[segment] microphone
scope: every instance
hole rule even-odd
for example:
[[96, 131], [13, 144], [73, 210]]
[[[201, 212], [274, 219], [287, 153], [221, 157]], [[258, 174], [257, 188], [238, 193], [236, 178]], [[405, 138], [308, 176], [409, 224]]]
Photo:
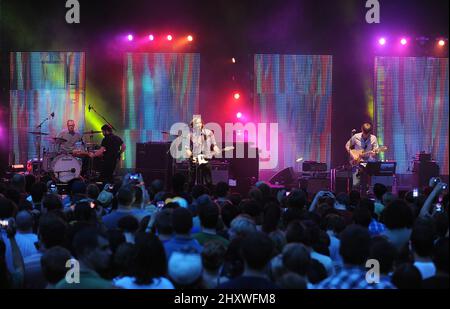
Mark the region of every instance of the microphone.
[[88, 106], [88, 111], [90, 112], [92, 108], [90, 104]]
[[351, 131], [352, 135], [354, 135], [357, 131], [358, 130], [354, 129]]
[[73, 173], [77, 172], [76, 171], [76, 169], [75, 168], [71, 168], [70, 172]]
[[52, 119], [53, 117], [54, 119], [55, 114], [53, 111], [50, 115]]

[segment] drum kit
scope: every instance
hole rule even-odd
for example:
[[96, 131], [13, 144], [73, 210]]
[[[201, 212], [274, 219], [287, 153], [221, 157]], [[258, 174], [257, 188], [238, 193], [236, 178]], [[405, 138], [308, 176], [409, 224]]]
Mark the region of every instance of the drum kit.
[[[90, 154], [101, 148], [98, 144], [93, 142], [94, 135], [102, 133], [102, 131], [89, 131], [81, 133], [84, 136], [90, 136], [89, 142], [79, 142], [75, 143], [74, 148], [72, 152], [66, 152], [61, 149], [61, 144], [67, 142], [66, 139], [58, 137], [50, 137], [48, 132], [27, 132], [36, 137], [36, 145], [38, 157], [27, 161], [27, 171], [40, 178], [44, 174], [50, 175], [58, 181], [62, 183], [66, 183], [81, 176], [90, 179], [98, 178], [98, 173], [95, 169], [94, 158], [90, 158]], [[41, 157], [41, 140], [43, 137], [49, 141], [49, 148], [44, 148]]]

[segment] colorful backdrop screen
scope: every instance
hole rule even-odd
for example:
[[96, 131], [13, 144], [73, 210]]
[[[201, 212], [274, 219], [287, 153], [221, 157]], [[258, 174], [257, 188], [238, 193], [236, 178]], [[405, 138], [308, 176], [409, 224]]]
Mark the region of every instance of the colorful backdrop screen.
[[278, 123], [279, 129], [278, 148], [278, 170], [288, 167], [297, 167], [296, 158], [325, 162], [330, 165], [331, 140], [332, 56], [320, 55], [295, 55], [255, 54], [254, 59], [254, 115], [262, 122]]
[[397, 161], [397, 173], [409, 173], [412, 169], [411, 162], [416, 153], [424, 151], [432, 154], [433, 159], [437, 161], [440, 166], [441, 174], [449, 174], [448, 156], [448, 130], [449, 108], [448, 94], [449, 89], [448, 58], [402, 57], [375, 57], [375, 83], [376, 87], [375, 116], [377, 135], [380, 143], [388, 146], [389, 150], [385, 153], [384, 158]]
[[199, 95], [200, 55], [191, 53], [126, 53], [123, 80], [123, 93], [122, 104], [123, 126], [124, 130], [123, 137], [127, 147], [124, 167], [130, 168], [135, 166], [135, 156], [136, 142], [162, 141], [168, 138], [161, 133], [164, 131], [168, 132], [173, 124], [177, 122], [190, 123], [193, 115], [198, 113]]
[[35, 146], [36, 136], [28, 133], [30, 131], [38, 131], [37, 126], [54, 111], [55, 116], [42, 126], [42, 132], [50, 134], [42, 139], [42, 147], [48, 149], [50, 145], [49, 137], [53, 137], [66, 128], [66, 121], [72, 119], [76, 121], [76, 130], [83, 131], [84, 127], [85, 97], [85, 54], [81, 52], [11, 52], [10, 57], [10, 74], [11, 79], [10, 90], [10, 163], [24, 163], [30, 159], [39, 157]]

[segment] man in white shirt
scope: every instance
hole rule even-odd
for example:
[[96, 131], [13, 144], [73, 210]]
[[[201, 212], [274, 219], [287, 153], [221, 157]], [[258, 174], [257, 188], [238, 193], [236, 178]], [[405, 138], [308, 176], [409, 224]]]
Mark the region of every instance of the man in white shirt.
[[208, 129], [204, 128], [204, 126], [200, 115], [194, 115], [191, 125], [191, 131], [186, 138], [189, 140], [190, 148], [186, 150], [186, 157], [191, 159], [189, 169], [189, 186], [191, 187], [196, 184], [204, 184], [211, 188], [212, 184], [211, 167], [210, 163], [201, 164], [197, 161], [198, 155], [203, 155], [207, 161], [208, 160], [212, 159], [215, 154], [221, 153], [214, 136], [214, 132]]
[[81, 144], [82, 140], [82, 135], [79, 133], [75, 131], [75, 121], [73, 120], [68, 120], [67, 123], [67, 131], [62, 131], [62, 132], [58, 134], [58, 138], [62, 138], [66, 141], [62, 142], [60, 147], [61, 151], [68, 153], [73, 153], [71, 152], [75, 149], [75, 145], [80, 142]]
[[[366, 154], [362, 154], [360, 158], [362, 164], [369, 162], [376, 161], [377, 159], [377, 155], [371, 151], [376, 151], [379, 147], [376, 135], [371, 134], [372, 130], [372, 125], [369, 123], [364, 123], [361, 128], [361, 132], [353, 135], [348, 141], [345, 146], [348, 153], [349, 153], [353, 160], [357, 159], [352, 152], [352, 150], [358, 151], [362, 151]], [[361, 171], [359, 166], [355, 166], [353, 173], [353, 186], [357, 188], [358, 187], [363, 187], [364, 185], [365, 179], [362, 179], [361, 175]]]

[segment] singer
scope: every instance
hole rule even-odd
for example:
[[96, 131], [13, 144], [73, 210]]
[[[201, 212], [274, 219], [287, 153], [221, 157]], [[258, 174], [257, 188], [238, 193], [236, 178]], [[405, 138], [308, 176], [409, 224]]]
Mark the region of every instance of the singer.
[[351, 155], [352, 159], [356, 159], [353, 154], [351, 150], [355, 150], [360, 152], [361, 159], [358, 165], [353, 166], [353, 187], [362, 191], [366, 191], [367, 180], [364, 174], [363, 166], [365, 162], [376, 161], [376, 152], [379, 147], [376, 136], [372, 134], [372, 125], [369, 123], [364, 123], [361, 127], [361, 132], [354, 134], [356, 130], [352, 130], [352, 136], [347, 142], [345, 146], [347, 152]]
[[73, 120], [68, 120], [67, 123], [67, 130], [61, 131], [58, 135], [58, 137], [65, 140], [66, 141], [62, 142], [60, 148], [62, 152], [68, 153], [72, 153], [75, 147], [75, 143], [82, 142], [82, 135], [79, 133], [75, 131], [75, 121]]

